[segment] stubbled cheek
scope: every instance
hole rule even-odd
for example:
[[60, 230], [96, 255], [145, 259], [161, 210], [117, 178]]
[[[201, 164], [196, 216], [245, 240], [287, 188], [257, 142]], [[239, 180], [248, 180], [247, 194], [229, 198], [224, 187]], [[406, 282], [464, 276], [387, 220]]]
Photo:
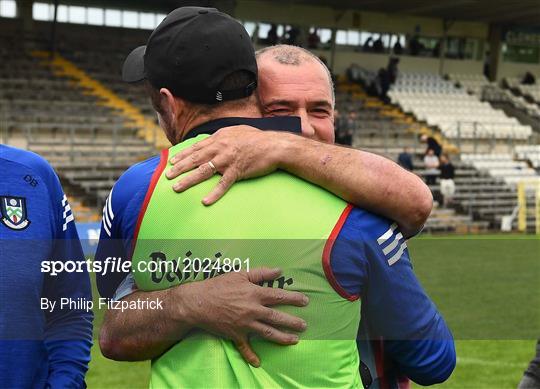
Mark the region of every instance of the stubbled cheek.
[[334, 137], [334, 126], [330, 126], [326, 123], [325, 119], [323, 124], [317, 125], [317, 123], [312, 121], [313, 127], [315, 130], [315, 137], [320, 141], [328, 143], [333, 143], [335, 138]]

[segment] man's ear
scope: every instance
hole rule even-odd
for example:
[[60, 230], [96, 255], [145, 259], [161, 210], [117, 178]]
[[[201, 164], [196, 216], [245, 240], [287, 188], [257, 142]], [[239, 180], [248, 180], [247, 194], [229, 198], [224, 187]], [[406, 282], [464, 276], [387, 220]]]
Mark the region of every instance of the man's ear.
[[163, 109], [164, 109], [165, 113], [169, 118], [176, 117], [176, 103], [174, 95], [166, 88], [161, 88], [159, 91]]
[[166, 88], [162, 88], [159, 90], [162, 99], [165, 103], [166, 110], [169, 117], [175, 123], [178, 119], [184, 112], [186, 108], [186, 102], [184, 99], [176, 97], [171, 93], [171, 91]]

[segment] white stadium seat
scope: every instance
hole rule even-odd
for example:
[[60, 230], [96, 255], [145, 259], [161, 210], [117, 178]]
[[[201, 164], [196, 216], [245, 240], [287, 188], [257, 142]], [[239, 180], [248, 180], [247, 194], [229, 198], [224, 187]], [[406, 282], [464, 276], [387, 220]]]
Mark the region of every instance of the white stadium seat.
[[[480, 101], [478, 96], [469, 94], [463, 89], [455, 87], [452, 81], [445, 80], [439, 76], [431, 74], [401, 73], [396, 82], [392, 87], [388, 94], [392, 102], [399, 105], [406, 112], [412, 114], [429, 125], [439, 127], [444, 135], [450, 138], [464, 138], [505, 139], [509, 138], [523, 140], [528, 139], [532, 133], [532, 127], [520, 124], [515, 118], [508, 117], [502, 110], [494, 109], [489, 103]], [[484, 83], [482, 79], [476, 76], [471, 76], [467, 79], [479, 83]]]

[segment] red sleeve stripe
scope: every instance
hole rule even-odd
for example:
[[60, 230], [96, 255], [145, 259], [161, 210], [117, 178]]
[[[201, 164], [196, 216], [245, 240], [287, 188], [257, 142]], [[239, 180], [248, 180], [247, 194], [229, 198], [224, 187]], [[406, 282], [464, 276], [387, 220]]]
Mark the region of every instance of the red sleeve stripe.
[[411, 381], [405, 376], [401, 376], [399, 377], [398, 378], [398, 388], [401, 389], [411, 389]]
[[373, 340], [373, 347], [374, 351], [377, 374], [379, 381], [379, 385], [380, 389], [389, 389], [390, 387], [387, 378], [385, 368], [384, 345], [383, 337], [377, 340]]
[[135, 249], [135, 245], [137, 240], [140, 228], [146, 211], [150, 200], [153, 194], [155, 187], [167, 165], [168, 160], [169, 150], [165, 149], [161, 151], [159, 166], [158, 165], [153, 174], [146, 194], [138, 216], [137, 222], [132, 243], [131, 257]]
[[322, 263], [324, 272], [328, 281], [335, 291], [342, 297], [350, 301], [354, 301], [358, 299], [360, 295], [352, 295], [339, 285], [332, 271], [331, 264], [331, 254], [333, 246], [348, 216], [353, 208], [349, 203], [342, 213], [332, 231], [324, 247], [323, 252]]

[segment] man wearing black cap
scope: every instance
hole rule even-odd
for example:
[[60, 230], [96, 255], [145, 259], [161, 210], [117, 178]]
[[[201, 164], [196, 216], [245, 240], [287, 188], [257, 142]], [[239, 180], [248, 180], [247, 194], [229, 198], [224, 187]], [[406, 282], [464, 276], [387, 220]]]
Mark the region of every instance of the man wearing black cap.
[[[242, 111], [243, 116], [259, 117], [255, 106], [248, 102], [257, 86], [257, 66], [251, 41], [242, 25], [214, 9], [191, 7], [183, 7], [171, 12], [149, 37], [148, 45], [139, 47], [132, 51], [125, 61], [122, 74], [125, 82], [147, 81], [153, 105], [157, 112], [160, 123], [171, 143], [175, 144], [185, 139], [187, 132], [200, 123], [204, 123], [208, 116], [220, 117], [214, 112], [223, 108], [226, 104], [218, 104], [234, 101], [234, 109], [252, 108], [246, 112]], [[231, 116], [229, 105], [224, 110]]]
[[[214, 9], [194, 7], [183, 7], [171, 12], [151, 35], [147, 45], [135, 49], [126, 59], [123, 70], [123, 80], [130, 82], [146, 80], [147, 89], [160, 124], [171, 143], [175, 144], [201, 134], [210, 134], [223, 127], [246, 124], [265, 130], [287, 129], [292, 132], [300, 132], [300, 121], [296, 118], [261, 119], [253, 93], [257, 84], [257, 67], [254, 51], [248, 34], [238, 22]], [[299, 331], [306, 327], [302, 320], [266, 309], [267, 306], [289, 304], [300, 306], [307, 304], [307, 298], [299, 293], [260, 287], [256, 284], [279, 277], [279, 269], [252, 269], [248, 272], [229, 274], [213, 279], [172, 288], [166, 293], [168, 301], [198, 309], [177, 313], [184, 318], [175, 317], [174, 335], [180, 337], [196, 325], [234, 340], [236, 345], [246, 360], [256, 365], [260, 362], [249, 346], [246, 333], [253, 332], [278, 343], [291, 344], [296, 342], [295, 338], [277, 327]], [[133, 166], [117, 181], [106, 202], [100, 238], [95, 260], [102, 261], [109, 257], [130, 258], [142, 215], [147, 205], [147, 194], [151, 192], [153, 178], [163, 163], [158, 156]], [[163, 342], [153, 342], [146, 347], [143, 339], [133, 345], [128, 335], [136, 333], [135, 327], [148, 328], [156, 324], [154, 318], [146, 322], [140, 312], [134, 312], [128, 323], [124, 321], [128, 316], [109, 310], [102, 328], [100, 343], [103, 353], [111, 358], [124, 359], [130, 348], [146, 351], [137, 355], [137, 359], [147, 359], [166, 350], [171, 344], [170, 335], [163, 335], [157, 326], [154, 339], [163, 338]], [[121, 299], [132, 291], [125, 273], [110, 273], [96, 278], [101, 296]], [[189, 296], [205, 296], [206, 303], [202, 307], [191, 303]], [[109, 327], [126, 330], [126, 334], [108, 332]], [[235, 307], [235, 301], [246, 300], [242, 307]], [[122, 321], [122, 327], [112, 326], [117, 319]], [[230, 313], [234, 313], [234, 320], [226, 320]], [[268, 323], [261, 329], [260, 322]], [[129, 298], [138, 298], [134, 292]]]

